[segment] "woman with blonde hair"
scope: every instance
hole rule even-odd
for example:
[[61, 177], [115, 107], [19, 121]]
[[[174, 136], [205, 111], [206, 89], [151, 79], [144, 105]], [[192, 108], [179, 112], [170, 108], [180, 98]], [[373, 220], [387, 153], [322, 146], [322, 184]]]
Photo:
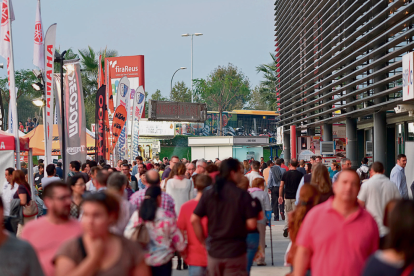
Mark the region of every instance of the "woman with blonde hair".
[[311, 181], [310, 184], [316, 187], [318, 190], [320, 194], [320, 203], [324, 202], [332, 196], [333, 194], [331, 181], [328, 170], [326, 166], [320, 163], [314, 165], [312, 169]]
[[[296, 209], [288, 214], [289, 218], [288, 219], [289, 223], [288, 227], [289, 231], [289, 236], [291, 240], [290, 248], [288, 246], [287, 259], [287, 263], [293, 265], [296, 251], [297, 250], [296, 239], [301, 225], [305, 217], [310, 210], [315, 206], [320, 203], [320, 194], [316, 186], [307, 184], [304, 184], [300, 190], [299, 201], [298, 206], [297, 204]], [[290, 273], [285, 276], [290, 276], [294, 273]], [[323, 164], [322, 166], [326, 168]]]

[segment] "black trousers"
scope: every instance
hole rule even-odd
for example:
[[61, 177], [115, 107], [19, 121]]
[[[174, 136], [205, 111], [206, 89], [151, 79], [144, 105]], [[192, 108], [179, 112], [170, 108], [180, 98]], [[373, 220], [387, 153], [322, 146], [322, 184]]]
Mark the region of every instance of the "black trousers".
[[[271, 190], [271, 203], [274, 216], [275, 219], [279, 219], [279, 205], [278, 201], [279, 197], [279, 187], [272, 187]], [[284, 200], [282, 204], [280, 204], [280, 213], [284, 213]]]
[[163, 276], [171, 276], [172, 274], [172, 260], [169, 261], [169, 262], [163, 265], [159, 266], [151, 266], [152, 275]]

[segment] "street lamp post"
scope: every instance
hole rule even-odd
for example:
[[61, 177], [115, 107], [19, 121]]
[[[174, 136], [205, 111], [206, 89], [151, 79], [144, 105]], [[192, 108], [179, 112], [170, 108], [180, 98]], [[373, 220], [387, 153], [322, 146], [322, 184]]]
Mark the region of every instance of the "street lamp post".
[[[36, 106], [42, 108], [42, 116], [44, 132], [45, 150], [45, 157], [46, 163], [47, 163], [50, 157], [48, 154], [47, 150], [48, 146], [47, 132], [46, 123], [46, 119], [45, 115], [46, 111], [46, 103], [43, 93], [42, 96], [39, 98], [33, 100], [32, 103]], [[39, 91], [43, 91], [44, 87], [42, 83], [40, 82], [36, 83], [33, 83], [32, 86], [35, 90]]]
[[176, 73], [180, 70], [188, 69], [185, 67], [180, 67], [180, 68], [176, 70], [172, 76], [171, 80], [170, 91], [170, 101], [172, 97], [172, 87], [173, 79]]
[[188, 34], [182, 34], [182, 37], [187, 37], [191, 36], [191, 102], [193, 102], [193, 36], [200, 36], [204, 34], [200, 33], [196, 33], [192, 34], [186, 33]]
[[65, 106], [65, 102], [63, 86], [63, 65], [65, 58], [66, 51], [64, 51], [60, 54], [56, 52], [55, 53], [55, 62], [59, 62], [60, 64], [60, 78], [61, 92], [60, 90], [61, 96], [61, 110], [62, 130], [62, 138], [61, 136], [62, 146], [61, 153], [63, 164], [63, 169], [62, 167], [63, 173], [63, 178], [65, 181], [66, 177], [66, 151], [65, 130], [65, 114], [64, 110]]

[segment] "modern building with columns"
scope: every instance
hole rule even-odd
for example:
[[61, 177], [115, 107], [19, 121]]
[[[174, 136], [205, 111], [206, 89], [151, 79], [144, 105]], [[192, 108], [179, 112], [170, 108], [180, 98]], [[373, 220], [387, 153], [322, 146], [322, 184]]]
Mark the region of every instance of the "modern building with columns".
[[284, 126], [284, 159], [289, 159], [297, 146], [291, 144], [291, 136], [312, 136], [316, 133], [323, 133], [323, 141], [333, 141], [332, 125], [339, 122], [346, 124], [346, 156], [351, 160], [354, 167], [358, 167], [362, 158], [366, 155], [366, 142], [371, 141], [373, 145], [373, 161], [379, 161], [385, 164], [387, 176], [394, 165], [398, 154], [405, 153], [414, 163], [414, 152], [406, 152], [407, 144], [414, 139], [414, 117], [408, 116], [413, 114], [403, 109], [398, 113], [393, 109], [402, 104], [414, 104], [403, 100], [403, 79], [402, 56], [414, 50], [414, 1], [397, 0], [299, 0], [293, 1], [275, 0], [275, 35], [278, 79], [276, 93], [278, 100], [280, 116], [279, 126]]

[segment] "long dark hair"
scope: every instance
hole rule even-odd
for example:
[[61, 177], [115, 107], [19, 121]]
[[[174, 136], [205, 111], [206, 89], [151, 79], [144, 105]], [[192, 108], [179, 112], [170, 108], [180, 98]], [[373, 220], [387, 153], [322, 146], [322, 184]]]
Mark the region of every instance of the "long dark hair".
[[154, 221], [157, 209], [158, 209], [158, 205], [157, 200], [158, 196], [161, 196], [161, 188], [158, 186], [150, 186], [146, 191], [144, 200], [141, 205], [139, 211], [139, 216], [142, 220], [147, 221]]
[[220, 192], [224, 186], [227, 181], [232, 181], [230, 178], [231, 172], [237, 172], [241, 169], [241, 165], [238, 159], [228, 158], [221, 163], [219, 177], [218, 175], [216, 179], [216, 183], [214, 186], [215, 194], [218, 198]]
[[395, 249], [398, 253], [403, 253], [405, 261], [405, 268], [413, 263], [414, 263], [414, 218], [412, 215], [414, 212], [414, 201], [406, 199], [402, 199], [396, 204], [394, 209], [391, 211], [389, 221], [389, 234], [386, 238], [386, 248], [390, 248]]

